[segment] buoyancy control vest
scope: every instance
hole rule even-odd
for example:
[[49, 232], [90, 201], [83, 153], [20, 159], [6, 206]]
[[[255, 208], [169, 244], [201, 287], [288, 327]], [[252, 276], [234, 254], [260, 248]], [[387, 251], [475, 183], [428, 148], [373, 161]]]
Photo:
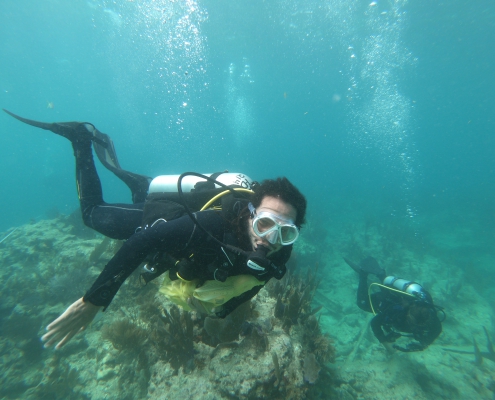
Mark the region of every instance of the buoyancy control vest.
[[[205, 175], [233, 189], [245, 189], [243, 198], [233, 198], [232, 193], [217, 199], [218, 194], [225, 192], [225, 188], [196, 176], [185, 176], [181, 182], [182, 194], [178, 190], [178, 183], [179, 175], [164, 175], [156, 177], [150, 184], [149, 192], [144, 207], [142, 224], [143, 230], [159, 221], [169, 221], [181, 217], [186, 214], [185, 204], [193, 212], [204, 209], [205, 204], [208, 204], [207, 208], [221, 209], [226, 219], [231, 220], [248, 204], [245, 193], [255, 188], [257, 183], [245, 174], [239, 173], [220, 172]], [[216, 280], [224, 281], [228, 277], [219, 266], [227, 261], [219, 262], [217, 253], [208, 249], [202, 249], [193, 252], [179, 260], [165, 252], [157, 252], [152, 254], [146, 259], [141, 277], [146, 283], [156, 278], [168, 270], [172, 270], [171, 279], [181, 278], [187, 280], [195, 276], [199, 269], [212, 270]], [[230, 258], [225, 254], [226, 259]]]

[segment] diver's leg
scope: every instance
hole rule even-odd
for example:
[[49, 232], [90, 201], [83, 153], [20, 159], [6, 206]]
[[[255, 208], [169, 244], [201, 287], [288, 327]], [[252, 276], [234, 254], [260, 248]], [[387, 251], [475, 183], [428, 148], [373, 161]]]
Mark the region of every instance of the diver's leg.
[[371, 306], [370, 305], [370, 301], [368, 293], [368, 274], [360, 271], [359, 276], [359, 283], [357, 293], [357, 303], [358, 307], [362, 309], [363, 311], [372, 312]]
[[[94, 143], [94, 149], [100, 161], [106, 168], [112, 172], [128, 186], [131, 191], [133, 203], [140, 203], [145, 201], [152, 178], [124, 170], [120, 167], [113, 142], [110, 136], [99, 131], [95, 127], [94, 136], [101, 140]], [[105, 142], [105, 146], [101, 145], [101, 142]]]
[[83, 221], [86, 225], [108, 237], [121, 240], [128, 239], [136, 230], [141, 225], [144, 203], [126, 204], [109, 204], [104, 202], [102, 194], [101, 183], [94, 164], [94, 161], [90, 142], [84, 143], [80, 141], [78, 142], [73, 142], [73, 146], [76, 163], [76, 179], [78, 194]]
[[102, 193], [101, 182], [95, 168], [91, 145], [92, 142], [99, 145], [103, 148], [109, 146], [104, 137], [95, 136], [96, 129], [92, 124], [76, 122], [52, 123], [45, 123], [24, 118], [16, 115], [4, 109], [10, 115], [24, 123], [43, 129], [51, 131], [70, 140], [73, 148], [76, 162], [76, 182], [83, 220], [87, 226], [109, 237], [117, 239], [128, 239], [141, 224], [143, 204], [108, 204], [104, 202]]

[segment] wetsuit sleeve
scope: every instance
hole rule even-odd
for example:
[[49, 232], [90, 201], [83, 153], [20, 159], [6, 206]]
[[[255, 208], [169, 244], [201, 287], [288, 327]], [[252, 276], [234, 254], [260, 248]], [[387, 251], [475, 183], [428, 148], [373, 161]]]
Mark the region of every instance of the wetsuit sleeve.
[[436, 316], [432, 320], [428, 329], [420, 333], [415, 333], [414, 338], [420, 343], [416, 345], [422, 348], [415, 351], [417, 351], [426, 349], [430, 345], [435, 341], [442, 331], [442, 327], [441, 323]]
[[415, 352], [424, 350], [433, 343], [435, 339], [439, 336], [442, 331], [442, 326], [440, 320], [436, 316], [432, 320], [429, 327], [423, 331], [414, 333], [413, 335], [416, 342], [409, 343], [406, 347], [402, 347], [395, 345], [394, 348], [400, 351], [405, 352]]
[[[359, 273], [359, 281], [357, 293], [357, 297], [356, 302], [359, 308], [367, 312], [372, 312], [370, 304], [370, 300], [368, 294], [368, 274], [364, 273]], [[377, 300], [374, 298], [373, 301]], [[371, 296], [374, 297], [376, 296], [374, 295]]]
[[388, 342], [387, 338], [382, 329], [382, 326], [384, 322], [384, 315], [382, 314], [377, 314], [371, 321], [370, 325], [373, 332], [373, 333], [380, 343]]
[[[98, 306], [108, 307], [116, 293], [125, 280], [143, 261], [150, 252], [159, 250], [167, 252], [174, 252], [183, 250], [187, 247], [206, 240], [208, 235], [197, 228], [188, 215], [178, 219], [159, 223], [147, 229], [141, 231], [130, 237], [105, 267], [103, 271], [85, 295], [84, 300]], [[224, 220], [218, 212], [212, 211], [204, 211], [196, 214], [198, 221], [213, 235], [218, 238], [222, 237], [224, 230]]]

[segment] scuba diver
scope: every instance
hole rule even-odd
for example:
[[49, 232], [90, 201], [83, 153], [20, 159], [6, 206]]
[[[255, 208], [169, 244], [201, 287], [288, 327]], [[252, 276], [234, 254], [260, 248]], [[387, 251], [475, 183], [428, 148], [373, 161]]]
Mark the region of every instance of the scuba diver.
[[[375, 315], [371, 322], [371, 329], [378, 340], [390, 353], [394, 349], [404, 352], [413, 352], [425, 350], [442, 332], [442, 322], [445, 316], [442, 309], [434, 304], [431, 295], [417, 283], [392, 276], [387, 276], [385, 270], [381, 268], [374, 257], [367, 257], [359, 265], [344, 257], [345, 262], [359, 274], [359, 284], [357, 294], [357, 305], [364, 311], [371, 312]], [[402, 336], [414, 339], [405, 348], [393, 343]], [[368, 285], [368, 275], [374, 275], [384, 284], [374, 283]], [[443, 314], [442, 320], [438, 316], [437, 309]], [[380, 289], [372, 293], [374, 287]]]
[[[254, 297], [270, 278], [282, 279], [286, 271], [285, 263], [290, 259], [293, 243], [298, 239], [300, 227], [305, 223], [306, 199], [286, 177], [256, 183], [240, 173], [225, 184], [221, 182], [222, 172], [209, 176], [193, 173], [186, 173], [168, 180], [176, 185], [174, 192], [158, 177], [154, 179], [126, 171], [120, 167], [111, 138], [87, 122], [45, 123], [26, 119], [4, 110], [10, 115], [24, 123], [53, 132], [68, 139], [72, 143], [76, 164], [76, 182], [83, 220], [86, 225], [110, 238], [125, 240], [124, 244], [109, 262], [86, 294], [71, 305], [56, 319], [46, 327], [47, 332], [42, 338], [45, 348], [54, 345], [58, 350], [76, 334], [86, 329], [98, 312], [107, 308], [123, 283], [140, 264], [146, 262], [142, 276], [146, 283], [167, 271], [161, 291], [186, 309], [224, 318], [238, 306]], [[101, 184], [93, 161], [92, 146], [101, 163], [126, 184], [132, 192], [133, 204], [109, 204], [104, 202]], [[219, 192], [218, 187], [229, 192], [221, 198], [221, 210], [214, 208], [199, 211], [195, 204]], [[191, 191], [183, 194], [182, 181], [192, 177]], [[253, 190], [245, 193], [245, 187]]]

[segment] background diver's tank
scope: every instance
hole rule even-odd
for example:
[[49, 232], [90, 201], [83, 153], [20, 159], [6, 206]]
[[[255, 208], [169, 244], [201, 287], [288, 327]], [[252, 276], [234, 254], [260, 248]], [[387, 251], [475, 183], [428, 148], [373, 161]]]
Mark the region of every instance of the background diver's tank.
[[432, 299], [428, 292], [420, 285], [418, 283], [404, 279], [393, 276], [388, 276], [383, 280], [383, 285], [394, 288], [396, 289], [414, 296], [421, 300], [428, 301], [426, 302], [432, 303]]

